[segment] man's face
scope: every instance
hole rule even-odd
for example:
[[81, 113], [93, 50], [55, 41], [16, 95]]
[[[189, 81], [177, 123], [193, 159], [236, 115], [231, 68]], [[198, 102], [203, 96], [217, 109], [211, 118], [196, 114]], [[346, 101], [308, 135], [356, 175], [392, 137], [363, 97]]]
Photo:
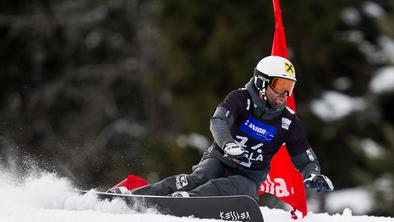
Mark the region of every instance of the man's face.
[[266, 88], [266, 95], [270, 103], [274, 108], [278, 108], [282, 106], [286, 100], [288, 96], [288, 92], [286, 91], [282, 93], [278, 93], [273, 90], [270, 85]]

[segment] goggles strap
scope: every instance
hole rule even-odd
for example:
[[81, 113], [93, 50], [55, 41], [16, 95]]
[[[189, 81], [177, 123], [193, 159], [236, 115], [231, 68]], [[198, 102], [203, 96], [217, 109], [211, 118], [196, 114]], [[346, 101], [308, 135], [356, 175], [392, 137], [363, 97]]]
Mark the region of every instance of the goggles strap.
[[[254, 79], [254, 83], [258, 91], [262, 93], [261, 94], [264, 100], [267, 101], [268, 101], [268, 99], [266, 95], [266, 88], [269, 83], [269, 79], [266, 78], [260, 75], [255, 75]], [[258, 82], [261, 81], [261, 83]]]
[[268, 99], [266, 95], [266, 83], [268, 83], [268, 80], [264, 80], [266, 81], [263, 81], [262, 86], [262, 88], [261, 92], [264, 100], [267, 101], [268, 101]]

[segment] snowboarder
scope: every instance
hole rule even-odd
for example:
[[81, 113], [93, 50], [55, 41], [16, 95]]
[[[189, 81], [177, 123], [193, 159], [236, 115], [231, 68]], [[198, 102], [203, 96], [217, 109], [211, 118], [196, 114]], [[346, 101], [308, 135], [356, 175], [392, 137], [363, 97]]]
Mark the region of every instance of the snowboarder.
[[333, 186], [329, 178], [320, 173], [320, 166], [316, 156], [308, 142], [301, 122], [295, 113], [286, 106], [286, 98], [292, 94], [296, 79], [294, 67], [290, 61], [282, 57], [276, 56], [268, 56], [259, 61], [254, 71], [254, 75], [244, 88], [232, 91], [216, 109], [210, 121], [210, 129], [214, 139], [213, 143], [204, 154], [200, 162], [192, 168], [192, 173], [172, 176], [164, 179], [156, 183], [132, 190], [132, 194], [157, 195], [168, 195], [185, 197], [195, 196], [247, 195], [258, 200], [258, 191], [260, 186], [265, 180], [269, 171], [271, 159], [284, 142], [293, 163], [304, 178], [305, 186], [317, 192], [333, 190]]

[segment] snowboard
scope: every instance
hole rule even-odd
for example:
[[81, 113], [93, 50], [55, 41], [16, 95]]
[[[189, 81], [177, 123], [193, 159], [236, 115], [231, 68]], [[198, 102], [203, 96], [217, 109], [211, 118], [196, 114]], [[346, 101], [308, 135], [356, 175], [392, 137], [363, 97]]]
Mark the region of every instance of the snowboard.
[[138, 211], [142, 211], [147, 208], [155, 208], [159, 213], [181, 217], [185, 217], [192, 216], [198, 218], [227, 220], [228, 221], [237, 221], [264, 222], [263, 217], [260, 209], [256, 201], [250, 197], [242, 195], [230, 196], [191, 197], [178, 197], [156, 196], [108, 193], [104, 192], [88, 191], [78, 190], [79, 193], [84, 194], [88, 192], [94, 192], [100, 200], [111, 200], [115, 198], [119, 198], [123, 200], [132, 208]]

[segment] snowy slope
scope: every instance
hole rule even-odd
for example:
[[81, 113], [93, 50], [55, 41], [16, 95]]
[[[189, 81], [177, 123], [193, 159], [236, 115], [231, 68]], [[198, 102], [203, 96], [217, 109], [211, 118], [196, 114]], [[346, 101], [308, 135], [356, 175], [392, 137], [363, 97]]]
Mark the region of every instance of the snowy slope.
[[[142, 213], [137, 213], [130, 209], [121, 200], [115, 200], [111, 202], [97, 200], [93, 194], [82, 196], [74, 192], [72, 184], [64, 178], [60, 178], [53, 174], [43, 173], [39, 175], [31, 176], [21, 181], [12, 174], [0, 169], [0, 222], [7, 222], [82, 222], [93, 221], [97, 222], [120, 221], [139, 221], [150, 222], [148, 221], [172, 222], [185, 221], [189, 222], [216, 221], [214, 220], [205, 220], [193, 218], [180, 218], [169, 216], [159, 215], [153, 210], [149, 209]], [[375, 217], [367, 216], [352, 216], [351, 210], [345, 209], [343, 213], [335, 215], [309, 213], [307, 217], [301, 220], [307, 222], [313, 221], [326, 222], [338, 221], [349, 222], [394, 222], [394, 218]], [[293, 221], [290, 217], [288, 212], [278, 209], [261, 208], [266, 221], [273, 221], [277, 222], [288, 221]]]

